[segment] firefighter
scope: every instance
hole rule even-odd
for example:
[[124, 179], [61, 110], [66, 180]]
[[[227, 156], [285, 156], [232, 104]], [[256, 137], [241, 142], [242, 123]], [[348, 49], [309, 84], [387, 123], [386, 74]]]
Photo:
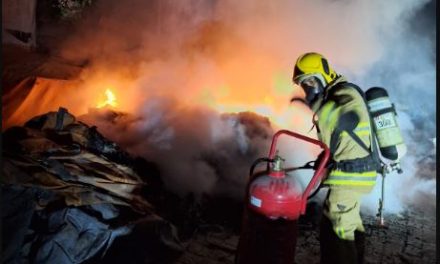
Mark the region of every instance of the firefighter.
[[345, 77], [336, 73], [323, 56], [317, 53], [305, 53], [298, 58], [295, 65], [293, 75], [293, 82], [304, 90], [305, 94], [304, 102], [314, 111], [313, 122], [316, 127], [319, 139], [330, 148], [332, 161], [329, 166], [328, 173], [323, 181], [324, 186], [328, 186], [329, 190], [323, 206], [323, 214], [320, 226], [321, 263], [363, 263], [364, 253], [365, 231], [360, 214], [360, 204], [362, 195], [369, 193], [375, 185], [377, 164], [374, 160], [371, 141], [373, 142], [371, 121], [362, 91], [355, 85], [348, 82]]

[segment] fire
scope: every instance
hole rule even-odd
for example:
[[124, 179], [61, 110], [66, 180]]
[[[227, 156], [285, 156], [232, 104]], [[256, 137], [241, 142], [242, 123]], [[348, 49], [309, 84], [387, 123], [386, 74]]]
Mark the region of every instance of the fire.
[[109, 89], [106, 89], [105, 93], [106, 97], [106, 100], [103, 102], [98, 103], [96, 107], [98, 108], [102, 108], [108, 105], [112, 107], [116, 107], [117, 106], [116, 97], [113, 92]]
[[[172, 82], [155, 76], [162, 76], [167, 71], [165, 65], [145, 65], [141, 72], [143, 76], [133, 76], [117, 69], [107, 69], [105, 65], [92, 71], [84, 86], [86, 91], [90, 91], [91, 102], [87, 105], [98, 108], [109, 107], [117, 107], [119, 111], [135, 114], [145, 105], [160, 96], [169, 97], [175, 99], [184, 106], [196, 105], [206, 107], [220, 113], [252, 112], [268, 118], [275, 129], [288, 129], [306, 133], [311, 129], [311, 118], [309, 111], [304, 106], [296, 104], [290, 104], [290, 99], [294, 96], [303, 96], [302, 91], [299, 87], [292, 87], [290, 72], [273, 67], [268, 68], [261, 66], [262, 62], [249, 70], [243, 71], [241, 67], [236, 66], [239, 62], [234, 62], [232, 66], [228, 64], [219, 66], [209, 73], [193, 76], [184, 70], [177, 67], [175, 75]], [[124, 91], [117, 89], [124, 86]], [[163, 87], [160, 89], [153, 89], [153, 87]], [[263, 57], [260, 61], [267, 61]], [[191, 67], [196, 69], [199, 65]], [[102, 87], [100, 90], [95, 87]]]
[[306, 133], [310, 129], [311, 125], [308, 121], [312, 118], [310, 113], [305, 109], [300, 109], [289, 106], [281, 107], [275, 103], [261, 104], [236, 104], [238, 105], [223, 103], [218, 103], [220, 104], [210, 106], [214, 109], [220, 113], [235, 113], [248, 111], [256, 113], [269, 119], [276, 129], [292, 129], [298, 132]]

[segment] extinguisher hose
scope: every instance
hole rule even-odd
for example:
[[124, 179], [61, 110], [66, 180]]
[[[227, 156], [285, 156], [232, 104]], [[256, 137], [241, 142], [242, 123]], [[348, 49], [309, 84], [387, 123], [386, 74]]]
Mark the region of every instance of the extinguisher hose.
[[254, 161], [250, 169], [250, 173], [249, 175], [251, 178], [257, 165], [262, 162], [267, 162], [267, 170], [269, 170], [269, 164], [270, 162], [274, 162], [274, 160], [266, 157], [261, 157], [263, 158], [258, 158], [258, 159]]
[[310, 199], [314, 197], [320, 190], [323, 186], [322, 182], [321, 182], [314, 192], [310, 195], [309, 195], [307, 199]]

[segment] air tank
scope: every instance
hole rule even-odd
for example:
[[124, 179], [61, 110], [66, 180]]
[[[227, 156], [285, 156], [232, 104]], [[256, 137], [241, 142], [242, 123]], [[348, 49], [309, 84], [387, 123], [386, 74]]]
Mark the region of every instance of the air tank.
[[406, 154], [407, 148], [404, 142], [397, 120], [397, 114], [394, 105], [390, 100], [387, 92], [384, 88], [378, 87], [372, 87], [366, 91], [366, 98], [369, 111], [373, 120], [376, 137], [379, 147], [380, 153], [382, 157], [382, 161], [386, 163], [398, 163], [401, 158]]

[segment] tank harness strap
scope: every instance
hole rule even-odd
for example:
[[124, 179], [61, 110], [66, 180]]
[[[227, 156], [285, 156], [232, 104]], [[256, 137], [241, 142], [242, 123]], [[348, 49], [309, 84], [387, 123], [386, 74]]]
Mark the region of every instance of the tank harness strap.
[[340, 116], [338, 124], [335, 128], [333, 133], [331, 137], [330, 145], [330, 149], [331, 153], [335, 153], [337, 145], [337, 142], [340, 136], [344, 131], [359, 145], [368, 153], [371, 153], [371, 149], [368, 147], [366, 145], [354, 132], [360, 121], [359, 116], [355, 112], [351, 111]]
[[393, 103], [392, 102], [392, 106], [384, 109], [382, 109], [373, 113], [374, 114], [371, 114], [372, 117], [376, 117], [385, 113], [392, 112], [394, 112], [397, 116], [397, 110], [396, 112], [395, 107]]
[[338, 170], [340, 170], [346, 172], [363, 173], [361, 172], [375, 171], [376, 169], [376, 163], [372, 157], [371, 155], [365, 156], [367, 157], [348, 160], [343, 160], [338, 162], [334, 162], [332, 168]]
[[[363, 148], [366, 152], [371, 153], [371, 149], [368, 147], [366, 145], [359, 137], [359, 136], [354, 133], [353, 130], [344, 130], [359, 146]], [[333, 146], [333, 144], [331, 144], [334, 149], [333, 150], [334, 151], [336, 150], [336, 146]], [[338, 134], [340, 134], [344, 131], [338, 131]], [[331, 150], [331, 153], [335, 153], [333, 151]]]

